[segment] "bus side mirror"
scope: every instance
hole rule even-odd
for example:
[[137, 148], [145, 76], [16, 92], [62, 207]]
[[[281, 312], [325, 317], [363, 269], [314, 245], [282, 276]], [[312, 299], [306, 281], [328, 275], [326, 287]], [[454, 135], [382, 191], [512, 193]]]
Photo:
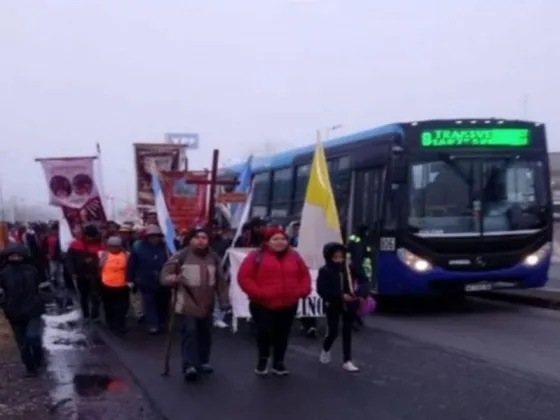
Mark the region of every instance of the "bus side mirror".
[[392, 162], [392, 170], [391, 183], [399, 185], [403, 185], [408, 183], [408, 166], [404, 157], [399, 157]]

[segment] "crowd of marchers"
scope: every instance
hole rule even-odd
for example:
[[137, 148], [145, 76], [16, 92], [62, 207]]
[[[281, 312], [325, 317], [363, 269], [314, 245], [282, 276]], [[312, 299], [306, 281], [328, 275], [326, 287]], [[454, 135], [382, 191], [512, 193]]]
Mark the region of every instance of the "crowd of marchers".
[[[233, 232], [224, 230], [217, 226], [204, 226], [178, 232], [175, 241], [177, 252], [171, 255], [154, 215], [142, 228], [135, 228], [132, 224], [109, 222], [104, 232], [92, 225], [84, 226], [63, 253], [56, 223], [22, 227], [12, 231], [0, 255], [0, 306], [11, 326], [28, 376], [37, 376], [45, 362], [42, 340], [42, 316], [49, 300], [62, 312], [78, 305], [86, 324], [101, 324], [115, 334], [125, 336], [132, 320], [153, 335], [169, 333], [169, 318], [180, 324], [182, 371], [185, 381], [195, 381], [202, 376], [214, 372], [210, 361], [213, 327], [227, 327], [225, 316], [230, 309], [228, 295], [229, 283], [227, 250], [231, 247], [252, 248], [240, 265], [236, 280], [249, 299], [249, 307], [256, 340], [255, 374], [262, 375], [273, 374], [283, 376], [289, 373], [285, 363], [286, 352], [299, 301], [311, 294], [312, 284], [309, 269], [296, 250], [299, 236], [299, 223], [292, 223], [288, 229], [267, 224], [266, 220], [255, 218], [245, 225], [240, 236], [232, 244]], [[325, 262], [316, 279], [317, 292], [323, 300], [327, 326], [326, 335], [318, 349], [319, 361], [329, 364], [331, 348], [341, 329], [342, 347], [342, 368], [349, 372], [358, 372], [358, 367], [352, 362], [352, 333], [362, 325], [357, 309], [369, 295], [366, 254], [358, 239], [368, 234], [363, 226], [350, 244], [335, 243], [325, 244], [323, 251]], [[300, 318], [301, 328], [309, 338], [317, 338], [316, 318]]]

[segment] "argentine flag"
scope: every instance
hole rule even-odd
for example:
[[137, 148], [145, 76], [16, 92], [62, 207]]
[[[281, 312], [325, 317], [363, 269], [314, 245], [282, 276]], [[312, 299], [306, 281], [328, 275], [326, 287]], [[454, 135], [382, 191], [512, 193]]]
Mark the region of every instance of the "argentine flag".
[[236, 232], [232, 241], [232, 247], [233, 247], [238, 238], [241, 236], [242, 232], [243, 225], [249, 221], [249, 217], [252, 200], [253, 199], [254, 183], [252, 183], [249, 188], [249, 193], [245, 203], [240, 205], [241, 209], [240, 213], [239, 222], [236, 228]]
[[[235, 187], [234, 192], [238, 193], [249, 194], [251, 187], [251, 181], [252, 175], [251, 168], [253, 156], [251, 155], [247, 160], [240, 174], [236, 188]], [[243, 214], [247, 205], [240, 203], [234, 203], [231, 207], [231, 226], [235, 228], [241, 226], [244, 222], [240, 221], [243, 219]]]
[[174, 244], [175, 234], [175, 227], [169, 215], [158, 174], [157, 169], [154, 167], [151, 168], [152, 186], [155, 202], [155, 206], [158, 222], [164, 236], [164, 240], [167, 247], [172, 254], [176, 253], [175, 242]]
[[325, 244], [332, 242], [342, 243], [342, 238], [337, 209], [327, 167], [327, 163], [323, 146], [321, 141], [320, 132], [318, 132], [316, 146], [309, 177], [302, 213], [298, 247], [298, 251], [310, 269], [319, 269], [324, 263], [322, 252]]

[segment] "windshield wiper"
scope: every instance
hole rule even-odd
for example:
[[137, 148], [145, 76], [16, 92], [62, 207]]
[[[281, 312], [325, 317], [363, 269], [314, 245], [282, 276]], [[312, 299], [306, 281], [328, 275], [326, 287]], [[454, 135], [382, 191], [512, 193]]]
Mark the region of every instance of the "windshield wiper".
[[449, 154], [442, 153], [438, 153], [439, 158], [451, 168], [469, 187], [472, 187], [474, 183], [473, 176], [467, 173], [451, 158]]

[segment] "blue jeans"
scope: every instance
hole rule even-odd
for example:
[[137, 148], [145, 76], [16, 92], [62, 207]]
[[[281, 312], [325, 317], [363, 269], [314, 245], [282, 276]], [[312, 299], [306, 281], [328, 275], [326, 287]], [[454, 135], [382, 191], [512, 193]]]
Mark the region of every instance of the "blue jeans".
[[211, 349], [212, 339], [211, 335], [212, 331], [212, 316], [208, 316], [204, 318], [197, 318], [187, 315], [178, 315], [181, 325], [181, 347], [182, 365], [183, 371], [191, 367], [199, 368], [202, 365], [209, 363]]
[[220, 305], [217, 297], [216, 296], [213, 311], [213, 320], [216, 321], [223, 321], [225, 316], [224, 312], [220, 309]]
[[27, 370], [34, 371], [42, 364], [44, 357], [44, 352], [42, 346], [43, 323], [40, 316], [24, 320], [10, 321], [10, 325], [15, 339], [20, 352], [21, 359]]
[[153, 291], [142, 290], [141, 292], [144, 314], [147, 326], [151, 330], [160, 330], [164, 328], [169, 310], [169, 306], [171, 294], [170, 290], [166, 288], [159, 288]]

